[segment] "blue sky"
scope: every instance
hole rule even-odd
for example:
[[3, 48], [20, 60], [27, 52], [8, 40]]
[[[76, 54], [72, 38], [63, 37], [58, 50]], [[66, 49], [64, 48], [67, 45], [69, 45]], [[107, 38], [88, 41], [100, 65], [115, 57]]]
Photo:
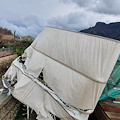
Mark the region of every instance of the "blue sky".
[[7, 28], [13, 32], [16, 30], [16, 34], [20, 36], [24, 36], [29, 35], [33, 37], [37, 37], [39, 33], [43, 30], [45, 26], [50, 26], [69, 30], [78, 31], [94, 26], [97, 22], [103, 22], [107, 23], [114, 22], [120, 22], [120, 0], [0, 0], [0, 27]]

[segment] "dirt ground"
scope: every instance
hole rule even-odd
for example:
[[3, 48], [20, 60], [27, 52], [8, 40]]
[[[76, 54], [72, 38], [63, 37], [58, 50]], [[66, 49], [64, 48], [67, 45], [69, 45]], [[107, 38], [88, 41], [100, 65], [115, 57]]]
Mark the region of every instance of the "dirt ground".
[[3, 61], [16, 58], [17, 56], [17, 54], [13, 54], [15, 55], [3, 56], [5, 57], [0, 57], [0, 63]]

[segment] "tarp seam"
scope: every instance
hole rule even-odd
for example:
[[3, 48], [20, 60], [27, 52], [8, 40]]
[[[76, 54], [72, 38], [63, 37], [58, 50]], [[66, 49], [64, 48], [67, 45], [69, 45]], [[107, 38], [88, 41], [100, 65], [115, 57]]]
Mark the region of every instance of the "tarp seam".
[[74, 71], [87, 78], [90, 80], [91, 80], [98, 83], [105, 84], [108, 82], [104, 82], [98, 81], [95, 79], [83, 73], [78, 71], [79, 70], [74, 70], [76, 69], [72, 68], [65, 64], [57, 60], [52, 57], [51, 57], [48, 55], [38, 50], [31, 45], [32, 48], [38, 52], [39, 52], [47, 57], [52, 58], [50, 59], [54, 60], [63, 65]]
[[[26, 75], [28, 74], [24, 74], [22, 70], [17, 66], [14, 64], [12, 64], [16, 67], [27, 77], [37, 84], [50, 95], [62, 108], [73, 118], [75, 117], [71, 116], [69, 112], [67, 112], [67, 111], [63, 106], [63, 105], [58, 102], [50, 93], [39, 85], [36, 81], [32, 80], [33, 79], [28, 76]], [[88, 114], [90, 114], [82, 111], [81, 111], [81, 113]], [[13, 96], [14, 96], [14, 95], [13, 94]], [[16, 97], [15, 96], [15, 98], [16, 98]]]

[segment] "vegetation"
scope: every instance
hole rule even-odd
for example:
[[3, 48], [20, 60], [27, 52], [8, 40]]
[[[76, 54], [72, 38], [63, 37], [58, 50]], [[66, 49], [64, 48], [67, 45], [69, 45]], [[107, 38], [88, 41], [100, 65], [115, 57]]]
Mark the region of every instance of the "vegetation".
[[21, 43], [25, 43], [29, 45], [33, 42], [33, 39], [23, 38], [22, 40], [21, 38]]
[[[18, 112], [14, 120], [27, 120], [27, 107], [23, 104], [21, 104]], [[31, 114], [31, 108], [30, 110], [30, 119], [28, 120], [36, 120], [36, 113], [33, 111]]]
[[19, 41], [18, 41], [4, 42], [5, 41], [0, 42], [0, 48], [4, 48], [2, 47], [7, 48], [12, 48], [16, 49], [16, 52], [12, 53], [14, 54], [18, 54], [18, 56], [22, 55], [23, 54], [25, 49], [29, 46], [30, 46], [33, 41], [33, 39], [25, 38], [23, 38]]
[[27, 48], [23, 47], [16, 47], [16, 52], [12, 53], [14, 54], [18, 54], [18, 56], [20, 56], [25, 52], [23, 51]]
[[5, 28], [0, 27], [0, 34], [12, 35], [12, 32], [9, 30]]
[[[5, 48], [14, 48], [16, 51], [12, 54], [18, 54], [16, 55], [21, 56], [24, 52], [24, 51], [33, 41], [35, 39], [29, 36], [23, 37], [25, 38], [20, 39], [20, 37], [16, 36], [15, 35], [16, 30], [15, 32], [14, 30], [14, 39], [10, 40], [8, 40], [2, 39], [2, 35], [12, 35], [11, 31], [6, 29], [0, 28], [0, 49], [4, 47]], [[10, 66], [12, 62], [14, 59], [10, 58], [12, 59], [3, 60], [5, 61], [0, 62], [0, 76], [1, 78], [4, 73], [5, 75], [5, 73]], [[27, 114], [25, 113], [27, 113], [26, 109], [22, 103], [20, 106], [20, 108], [17, 114], [17, 115], [14, 120], [26, 120], [27, 116]], [[30, 114], [30, 120], [35, 120], [36, 118], [36, 114], [33, 110], [32, 114]], [[31, 110], [30, 111], [31, 113]]]
[[4, 46], [3, 42], [0, 42], [0, 48], [4, 47]]
[[8, 43], [0, 42], [0, 48], [4, 47], [5, 48], [13, 48], [14, 43], [13, 45], [13, 43], [9, 43], [8, 41]]

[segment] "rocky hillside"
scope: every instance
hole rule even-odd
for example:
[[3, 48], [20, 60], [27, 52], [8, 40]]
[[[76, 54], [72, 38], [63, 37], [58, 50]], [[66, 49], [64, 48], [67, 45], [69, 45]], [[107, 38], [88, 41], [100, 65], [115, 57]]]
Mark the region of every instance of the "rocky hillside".
[[101, 22], [97, 22], [95, 26], [84, 30], [79, 31], [82, 32], [92, 34], [100, 36], [102, 36], [115, 39], [120, 40], [120, 22], [112, 23], [108, 24]]
[[0, 35], [12, 35], [12, 32], [9, 30], [5, 28], [5, 29], [1, 27], [0, 28]]

